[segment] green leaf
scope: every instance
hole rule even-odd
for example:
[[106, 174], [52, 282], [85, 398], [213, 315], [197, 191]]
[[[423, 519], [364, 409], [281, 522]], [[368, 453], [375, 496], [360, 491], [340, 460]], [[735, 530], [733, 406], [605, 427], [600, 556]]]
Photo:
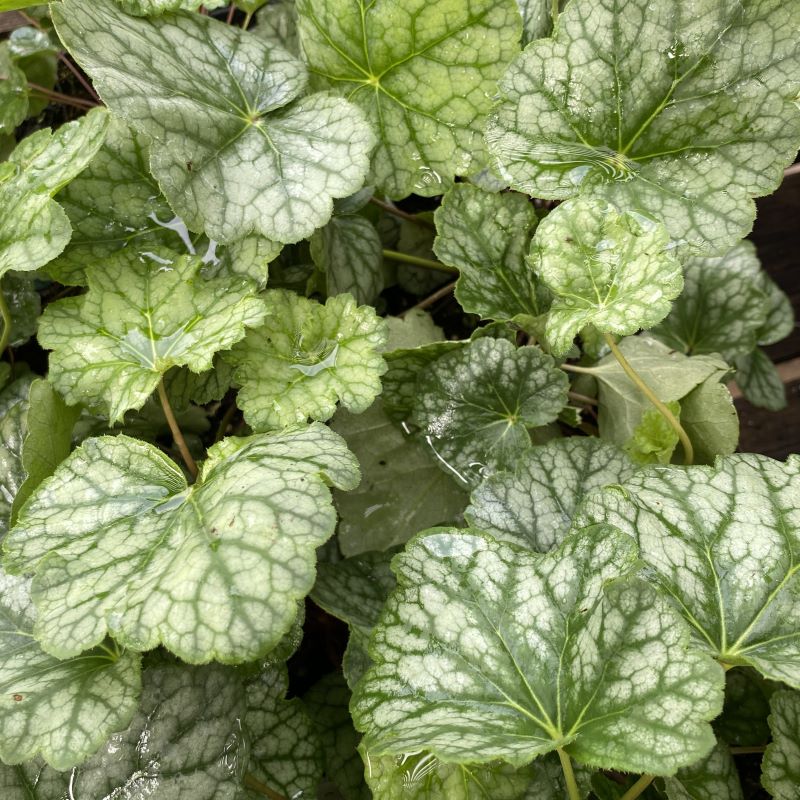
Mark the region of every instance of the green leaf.
[[6, 540], [6, 560], [11, 570], [35, 572], [33, 593], [39, 614], [36, 633], [45, 648], [59, 657], [68, 657], [102, 641], [108, 631], [124, 646], [146, 651], [161, 643], [185, 660], [196, 664], [213, 659], [225, 662], [249, 661], [269, 652], [289, 629], [297, 613], [297, 602], [313, 585], [315, 548], [332, 535], [336, 519], [326, 482], [345, 489], [357, 483], [359, 470], [341, 439], [323, 425], [315, 425], [241, 439], [227, 439], [211, 448], [197, 483], [189, 488], [180, 469], [154, 446], [121, 435], [87, 440], [41, 485], [22, 510], [17, 525]]
[[577, 333], [588, 324], [603, 332], [625, 336], [653, 326], [668, 314], [672, 300], [680, 294], [683, 284], [681, 265], [669, 248], [669, 236], [663, 225], [631, 211], [617, 212], [600, 199], [577, 199], [560, 205], [542, 221], [531, 246], [530, 263], [540, 280], [555, 296], [547, 318], [546, 336], [554, 354], [563, 355], [568, 352]]
[[149, 20], [127, 17], [109, 0], [96, 0], [89, 9], [82, 0], [65, 0], [52, 8], [52, 16], [61, 40], [92, 78], [99, 94], [115, 113], [154, 142], [150, 155], [150, 168], [173, 209], [191, 230], [205, 231], [211, 239], [227, 242], [255, 233], [280, 242], [298, 242], [330, 219], [333, 198], [349, 196], [363, 185], [375, 138], [359, 109], [344, 100], [320, 94], [301, 97], [308, 81], [304, 64], [288, 52], [239, 29], [198, 14], [170, 15]]
[[[648, 337], [630, 337], [621, 341], [619, 345], [624, 356], [645, 382], [664, 403], [680, 400], [710, 376], [727, 373], [728, 365], [718, 357], [710, 355], [687, 357], [680, 353], [671, 351], [666, 345]], [[645, 412], [652, 408], [651, 403], [626, 374], [614, 356], [609, 354], [587, 372], [598, 380], [600, 404], [598, 418], [601, 437], [623, 447], [633, 435]]]
[[235, 800], [239, 787], [241, 770], [246, 766], [247, 750], [242, 724], [246, 709], [241, 678], [234, 670], [217, 665], [193, 667], [165, 660], [144, 669], [142, 698], [138, 711], [128, 727], [113, 736], [102, 750], [72, 776], [72, 791], [75, 798], [153, 798], [157, 800]]
[[246, 687], [247, 711], [244, 723], [250, 740], [250, 750], [247, 772], [259, 781], [288, 798], [313, 797], [323, 772], [321, 747], [313, 723], [300, 699], [296, 697], [289, 700], [284, 699], [288, 688], [288, 677], [284, 664], [263, 669], [259, 676]]
[[0, 789], [4, 800], [63, 800], [68, 797], [69, 773], [56, 771], [48, 767], [41, 758], [10, 767], [0, 761]]
[[679, 770], [674, 777], [664, 778], [665, 789], [668, 800], [745, 800], [734, 760], [728, 747], [723, 743], [717, 742], [713, 750], [697, 763]]
[[214, 357], [212, 369], [199, 374], [195, 373], [184, 367], [171, 369], [164, 377], [165, 385], [170, 402], [174, 409], [187, 409], [192, 403], [202, 405], [221, 400], [233, 383], [232, 367], [218, 355]]
[[11, 330], [9, 342], [10, 347], [18, 347], [27, 342], [35, 334], [38, 324], [38, 320], [41, 313], [41, 300], [30, 275], [22, 274], [7, 273], [4, 277], [2, 283], [2, 292], [11, 314]]
[[391, 358], [396, 350], [411, 349], [436, 342], [443, 341], [445, 338], [443, 329], [436, 324], [430, 314], [423, 310], [411, 308], [400, 317], [386, 317], [389, 332], [386, 347], [387, 355]]
[[731, 362], [736, 355], [749, 353], [756, 345], [758, 332], [765, 323], [767, 310], [760, 263], [753, 245], [750, 241], [742, 241], [729, 250], [724, 256], [713, 258], [690, 258], [684, 266], [685, 282], [684, 291], [674, 304], [670, 315], [650, 333], [672, 348], [688, 354], [718, 353]]
[[330, 614], [342, 620], [368, 638], [379, 617], [387, 597], [397, 583], [389, 566], [394, 553], [373, 551], [331, 563], [319, 562], [317, 579], [311, 594], [313, 601]]
[[80, 408], [69, 408], [47, 380], [37, 379], [30, 385], [26, 423], [26, 432], [21, 451], [21, 464], [25, 477], [14, 497], [12, 505], [11, 524], [15, 520], [24, 503], [43, 480], [53, 474], [58, 465], [67, 457], [71, 449], [73, 428], [80, 413]]
[[[651, 408], [645, 411], [640, 422], [635, 429], [632, 437], [623, 448], [633, 461], [642, 464], [669, 464], [679, 440], [678, 435], [658, 410]], [[666, 404], [676, 418], [680, 418], [680, 405], [676, 400]]]
[[680, 403], [681, 411], [680, 422], [694, 446], [694, 463], [699, 464], [712, 464], [717, 455], [729, 455], [736, 450], [739, 439], [739, 418], [730, 391], [721, 380], [727, 373], [711, 375], [683, 398]]
[[800, 738], [797, 733], [800, 729], [800, 692], [784, 690], [773, 694], [770, 703], [772, 713], [768, 719], [773, 740], [766, 750], [762, 764], [762, 784], [776, 800], [794, 800], [797, 795], [797, 789], [800, 784]]
[[329, 298], [324, 305], [284, 290], [271, 290], [264, 294], [266, 317], [263, 326], [249, 333], [225, 358], [235, 367], [235, 379], [241, 386], [237, 401], [248, 423], [256, 430], [275, 428], [312, 419], [327, 420], [335, 413], [337, 402], [354, 414], [367, 410], [381, 390], [380, 377], [387, 369], [379, 351], [386, 342], [386, 326], [370, 306], [358, 306], [351, 295], [339, 295]]
[[4, 537], [8, 530], [12, 511], [12, 503], [26, 477], [26, 472], [23, 463], [23, 447], [27, 430], [27, 418], [29, 410], [29, 399], [30, 387], [34, 376], [26, 374], [4, 387], [0, 393], [0, 450], [0, 540]]
[[641, 557], [648, 564], [651, 577], [671, 597], [692, 628], [696, 643], [724, 663], [753, 666], [767, 677], [800, 686], [800, 578], [794, 556], [800, 524], [800, 459], [793, 456], [784, 464], [763, 456], [747, 454], [718, 459], [714, 467], [644, 469], [622, 483], [587, 497], [575, 525], [604, 522], [617, 526], [638, 540]]
[[462, 489], [437, 467], [426, 447], [388, 419], [379, 398], [365, 413], [356, 416], [340, 409], [330, 426], [343, 437], [358, 460], [364, 476], [358, 488], [350, 492], [335, 492], [334, 497], [340, 520], [337, 531], [338, 542], [343, 554], [349, 556], [371, 550], [384, 550], [403, 543], [420, 530], [439, 524], [454, 523], [463, 510], [467, 499]]
[[139, 656], [103, 646], [61, 661], [44, 651], [33, 636], [35, 614], [31, 600], [29, 580], [12, 577], [0, 572], [0, 710], [0, 757], [7, 763], [18, 764], [40, 755], [48, 764], [57, 769], [67, 769], [83, 761], [97, 750], [109, 735], [127, 724], [137, 707], [140, 687]]
[[321, 745], [327, 779], [336, 786], [342, 797], [348, 800], [369, 800], [372, 796], [364, 781], [364, 768], [356, 748], [361, 737], [354, 729], [348, 708], [351, 693], [342, 675], [338, 672], [329, 674], [316, 683], [302, 698], [314, 723]]
[[549, 304], [549, 294], [537, 281], [525, 261], [531, 238], [538, 223], [537, 211], [525, 196], [509, 193], [490, 193], [469, 184], [457, 184], [447, 194], [434, 215], [438, 234], [434, 246], [436, 256], [444, 263], [458, 268], [461, 273], [455, 291], [457, 299], [466, 312], [479, 314], [483, 318], [516, 321], [529, 328], [546, 311]]
[[552, 358], [535, 347], [516, 348], [507, 340], [481, 338], [460, 349], [442, 356], [420, 378], [414, 410], [414, 419], [442, 467], [465, 485], [474, 485], [486, 466], [509, 467], [532, 445], [528, 429], [553, 422], [567, 401], [568, 381], [564, 372], [556, 367]]
[[767, 719], [770, 712], [769, 700], [772, 694], [781, 685], [765, 679], [755, 670], [748, 668], [738, 668], [727, 671], [726, 678], [725, 703], [722, 714], [714, 722], [715, 731], [720, 739], [731, 745], [748, 746], [761, 746], [771, 738]]
[[541, 198], [564, 199], [578, 195], [602, 197], [622, 210], [638, 211], [664, 222], [673, 240], [685, 251], [721, 253], [749, 232], [755, 215], [754, 197], [770, 194], [782, 180], [782, 169], [794, 160], [800, 141], [800, 109], [794, 104], [800, 71], [796, 48], [797, 8], [780, 0], [743, 4], [711, 0], [700, 10], [689, 0], [624, 0], [599, 4], [594, 0], [570, 2], [559, 19], [553, 38], [533, 42], [509, 68], [500, 84], [503, 100], [488, 122], [487, 140], [502, 176], [515, 188]]
[[254, 30], [255, 35], [270, 44], [281, 46], [293, 54], [300, 56], [300, 47], [297, 28], [297, 11], [294, 0], [273, 0], [267, 6], [261, 9], [257, 16], [257, 24]]
[[[114, 0], [127, 13], [139, 16], [153, 16], [167, 12], [183, 10], [196, 10], [199, 6], [205, 4], [200, 0]], [[215, 8], [225, 4], [216, 0], [211, 0], [208, 6]]]
[[82, 403], [107, 410], [111, 424], [120, 420], [127, 410], [141, 408], [170, 367], [183, 365], [198, 373], [210, 370], [214, 353], [228, 348], [244, 336], [246, 327], [260, 324], [265, 314], [263, 302], [253, 295], [253, 285], [247, 280], [204, 279], [198, 274], [202, 266], [201, 260], [159, 249], [142, 256], [134, 251], [123, 251], [103, 263], [94, 265], [89, 278], [89, 293], [50, 304], [39, 322], [39, 343], [53, 352], [50, 358], [50, 380], [71, 404]]
[[787, 403], [785, 386], [774, 364], [768, 355], [759, 347], [749, 353], [735, 358], [736, 373], [735, 380], [745, 398], [754, 405], [765, 408], [771, 411], [779, 411], [786, 407]]
[[26, 118], [28, 111], [27, 77], [23, 71], [16, 65], [8, 46], [4, 41], [0, 46], [0, 134], [13, 134], [16, 127]]
[[321, 282], [327, 297], [349, 292], [360, 303], [373, 303], [384, 286], [382, 244], [376, 229], [370, 221], [356, 214], [336, 214], [326, 226], [315, 233], [310, 240], [311, 255], [317, 268], [322, 274]]
[[[523, 32], [522, 41], [523, 47], [527, 45], [533, 40], [550, 36], [553, 26], [552, 8], [553, 4], [552, 0], [516, 0], [523, 20]], [[559, 1], [559, 6], [563, 5], [563, 0]]]
[[795, 328], [795, 316], [792, 301], [765, 272], [761, 272], [762, 287], [767, 296], [767, 319], [758, 332], [758, 344], [764, 346], [773, 344], [789, 336]]
[[490, 474], [472, 493], [470, 504], [464, 514], [470, 525], [502, 540], [536, 551], [545, 552], [560, 544], [570, 529], [572, 519], [583, 496], [596, 488], [621, 482], [635, 471], [635, 467], [620, 450], [594, 437], [572, 437], [553, 441], [525, 452], [515, 463], [513, 471]]
[[442, 194], [457, 174], [466, 174], [476, 151], [480, 152], [482, 124], [496, 90], [496, 82], [510, 59], [519, 51], [520, 19], [514, 0], [439, 0], [435, 5], [421, 0], [411, 0], [401, 6], [391, 0], [352, 3], [348, 0], [301, 0], [298, 4], [300, 38], [317, 86], [331, 87], [362, 107], [381, 139], [373, 159], [371, 180], [387, 195], [396, 199], [414, 193], [426, 196]]
[[372, 640], [370, 653], [375, 663], [356, 688], [351, 708], [356, 726], [365, 732], [364, 745], [377, 754], [412, 752], [423, 747], [449, 763], [485, 762], [500, 758], [518, 767], [559, 747], [583, 763], [627, 771], [671, 774], [706, 754], [715, 743], [708, 721], [722, 709], [722, 668], [690, 648], [689, 634], [680, 618], [650, 585], [630, 575], [636, 564], [635, 546], [629, 536], [599, 525], [565, 540], [559, 550], [547, 555], [534, 554], [471, 531], [436, 531], [416, 537], [394, 564], [400, 586], [390, 597]]
[[0, 206], [4, 211], [0, 223], [0, 278], [9, 270], [29, 271], [37, 269], [56, 257], [66, 247], [71, 235], [70, 223], [62, 208], [50, 198], [84, 169], [102, 144], [108, 127], [109, 115], [104, 109], [94, 109], [78, 121], [62, 125], [54, 134], [47, 130], [38, 131], [19, 143], [7, 161], [0, 166]]

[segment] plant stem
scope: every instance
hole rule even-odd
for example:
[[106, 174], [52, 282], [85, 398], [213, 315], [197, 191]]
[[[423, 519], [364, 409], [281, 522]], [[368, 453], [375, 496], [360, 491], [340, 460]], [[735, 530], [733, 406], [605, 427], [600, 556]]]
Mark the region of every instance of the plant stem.
[[598, 401], [594, 398], [575, 392], [569, 391], [568, 394], [569, 399], [570, 399], [585, 405], [595, 406], [599, 405]]
[[415, 256], [397, 251], [384, 249], [382, 252], [385, 258], [425, 268], [446, 272], [453, 274], [460, 274], [457, 268], [448, 266], [440, 262]]
[[197, 466], [189, 450], [184, 437], [178, 424], [169, 401], [164, 383], [163, 376], [158, 387], [159, 398], [174, 441], [186, 466], [193, 478], [197, 477], [198, 471]]
[[4, 353], [8, 346], [10, 339], [12, 324], [11, 314], [4, 295], [2, 291], [2, 285], [0, 285], [0, 316], [2, 319], [3, 327], [2, 334], [0, 334], [0, 357]]
[[551, 16], [554, 27], [558, 21], [559, 13], [559, 0], [551, 0]]
[[241, 27], [244, 31], [248, 30], [251, 21], [253, 16], [254, 12], [248, 12], [246, 15]]
[[406, 315], [415, 310], [424, 310], [451, 293], [454, 289], [456, 282], [452, 282], [442, 287], [415, 305], [400, 314], [400, 318], [404, 318]]
[[234, 19], [236, 8], [235, 3], [231, 2], [228, 11], [226, 19], [226, 24], [231, 25]]
[[78, 81], [87, 93], [91, 96], [93, 100], [99, 104], [101, 101], [99, 96], [89, 82], [84, 77], [66, 54], [61, 51], [58, 55], [58, 59], [65, 65]]
[[559, 748], [557, 750], [564, 774], [569, 800], [580, 800], [581, 796], [575, 777], [570, 757], [563, 749]]
[[634, 800], [639, 797], [650, 784], [654, 781], [655, 777], [654, 775], [644, 774], [623, 794], [620, 800]]
[[429, 221], [416, 215], [404, 211], [391, 204], [373, 196], [369, 202], [389, 213], [399, 218], [430, 229], [435, 230], [435, 225]]
[[764, 753], [766, 749], [766, 745], [759, 746], [740, 746], [730, 747], [730, 751], [732, 755], [737, 755], [760, 754]]
[[99, 105], [93, 102], [63, 94], [54, 90], [50, 90], [32, 82], [28, 82], [28, 88], [33, 92], [51, 100], [64, 104], [73, 106], [83, 110], [89, 110]]
[[263, 795], [271, 800], [288, 800], [285, 796], [273, 790], [261, 782], [253, 776], [249, 774], [244, 775], [243, 782], [246, 787]]
[[670, 410], [655, 394], [652, 390], [637, 373], [624, 356], [611, 335], [605, 332], [604, 337], [613, 354], [625, 373], [647, 398], [677, 434], [684, 450], [684, 465], [692, 465], [694, 458], [693, 447], [688, 436], [678, 420]]
[[233, 400], [226, 410], [221, 420], [217, 429], [214, 441], [216, 443], [224, 439], [225, 433], [237, 411], [237, 405]]

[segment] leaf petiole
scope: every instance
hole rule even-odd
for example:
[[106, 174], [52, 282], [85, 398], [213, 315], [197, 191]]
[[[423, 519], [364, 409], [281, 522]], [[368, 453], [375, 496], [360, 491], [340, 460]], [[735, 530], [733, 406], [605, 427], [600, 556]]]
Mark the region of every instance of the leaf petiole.
[[193, 478], [197, 477], [198, 471], [197, 466], [189, 450], [184, 437], [176, 419], [168, 398], [164, 382], [162, 378], [158, 386], [159, 397], [165, 417], [170, 428], [175, 443], [186, 466]]
[[654, 775], [644, 774], [623, 794], [620, 800], [634, 800], [640, 796], [650, 784], [654, 781], [655, 777]]
[[566, 785], [569, 797], [569, 800], [580, 800], [581, 796], [577, 783], [569, 754], [559, 747], [557, 751], [562, 767], [565, 778]]
[[250, 774], [245, 774], [243, 781], [244, 786], [272, 800], [288, 800], [285, 796], [273, 790], [269, 787]]
[[440, 262], [415, 256], [397, 251], [384, 249], [382, 252], [384, 258], [425, 268], [446, 272], [453, 274], [460, 274], [457, 268], [448, 266]]
[[611, 351], [625, 373], [647, 398], [677, 434], [684, 449], [684, 465], [692, 465], [694, 458], [693, 447], [688, 436], [678, 420], [666, 405], [660, 400], [626, 359], [612, 336], [604, 332], [604, 337]]

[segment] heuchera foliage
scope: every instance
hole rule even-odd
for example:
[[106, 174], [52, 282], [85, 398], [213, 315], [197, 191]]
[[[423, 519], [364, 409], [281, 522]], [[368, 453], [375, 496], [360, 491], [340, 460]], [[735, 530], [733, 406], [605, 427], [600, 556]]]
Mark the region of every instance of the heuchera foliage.
[[[791, 302], [763, 271], [748, 235], [758, 198], [775, 190], [800, 146], [800, 0], [214, 0], [57, 0], [49, 6], [0, 0], [0, 205], [0, 541], [0, 795], [3, 800], [244, 800], [324, 797], [345, 800], [742, 800], [760, 789], [781, 800], [800, 798], [800, 456], [781, 462], [737, 450], [740, 428], [729, 385], [766, 409], [785, 406], [784, 387], [763, 348], [786, 337], [795, 325]], [[345, 622], [350, 640], [319, 642], [322, 612]]]

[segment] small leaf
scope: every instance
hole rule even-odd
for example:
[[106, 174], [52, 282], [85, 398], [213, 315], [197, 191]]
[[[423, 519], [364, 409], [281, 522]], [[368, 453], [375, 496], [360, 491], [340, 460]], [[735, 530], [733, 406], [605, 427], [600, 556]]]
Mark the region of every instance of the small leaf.
[[765, 679], [752, 668], [738, 668], [727, 671], [726, 679], [725, 703], [722, 714], [714, 722], [715, 731], [720, 739], [731, 745], [748, 746], [761, 746], [771, 738], [767, 719], [770, 712], [769, 698], [776, 689], [780, 688], [780, 684]]
[[9, 308], [11, 316], [11, 328], [9, 346], [16, 347], [23, 345], [35, 334], [41, 312], [41, 300], [34, 284], [34, 279], [28, 274], [20, 274], [8, 273], [3, 277], [2, 288], [3, 296]]
[[164, 377], [165, 384], [170, 402], [174, 409], [187, 409], [192, 403], [202, 405], [221, 400], [233, 383], [232, 367], [218, 356], [214, 357], [212, 369], [202, 373], [195, 373], [184, 367], [171, 369]]
[[310, 241], [312, 259], [322, 275], [321, 282], [327, 297], [349, 292], [360, 303], [373, 303], [384, 287], [382, 244], [374, 225], [367, 219], [356, 214], [336, 214], [325, 227], [315, 232]]
[[772, 743], [767, 747], [762, 764], [762, 784], [776, 800], [795, 800], [800, 782], [800, 735], [800, 692], [783, 690], [774, 693], [770, 699], [771, 712], [769, 724], [773, 739]]
[[6, 540], [6, 562], [16, 571], [35, 572], [33, 593], [39, 614], [36, 631], [45, 648], [59, 657], [69, 657], [102, 641], [108, 631], [124, 646], [145, 651], [161, 643], [185, 660], [196, 664], [211, 660], [234, 662], [256, 659], [274, 647], [294, 622], [298, 602], [314, 584], [314, 552], [333, 532], [336, 519], [326, 482], [345, 489], [357, 483], [358, 469], [340, 437], [319, 424], [241, 439], [227, 439], [211, 448], [197, 484], [189, 487], [177, 466], [152, 445], [122, 436], [86, 440], [38, 489], [22, 510], [16, 527]]
[[669, 250], [669, 236], [663, 225], [632, 212], [619, 213], [602, 201], [591, 199], [578, 199], [561, 204], [542, 221], [531, 246], [530, 263], [540, 280], [555, 296], [547, 318], [546, 336], [554, 354], [563, 355], [568, 352], [577, 333], [588, 324], [603, 332], [625, 336], [653, 326], [669, 313], [671, 302], [681, 291], [683, 284], [681, 264]]
[[70, 452], [74, 426], [81, 409], [68, 407], [47, 380], [37, 379], [30, 385], [26, 423], [27, 431], [22, 445], [21, 462], [25, 477], [13, 499], [11, 520], [12, 524], [27, 499], [44, 479], [50, 476]]
[[127, 724], [137, 707], [140, 688], [139, 656], [103, 646], [61, 662], [44, 651], [33, 636], [35, 614], [31, 600], [29, 580], [11, 577], [0, 571], [0, 688], [0, 756], [7, 763], [18, 764], [40, 755], [48, 764], [57, 769], [71, 768], [93, 754], [111, 733]]
[[736, 370], [735, 379], [745, 398], [754, 405], [765, 408], [771, 411], [779, 411], [785, 408], [787, 403], [785, 386], [774, 364], [768, 355], [760, 348], [755, 348], [751, 353], [737, 357], [735, 361]]
[[384, 550], [403, 543], [420, 530], [439, 524], [454, 522], [462, 512], [467, 500], [465, 493], [443, 472], [437, 467], [426, 447], [388, 419], [379, 398], [365, 413], [356, 416], [340, 409], [330, 426], [344, 438], [359, 461], [364, 476], [358, 488], [350, 492], [333, 492], [340, 519], [337, 532], [339, 546], [345, 556], [350, 556], [370, 550]]
[[[669, 464], [679, 440], [676, 432], [659, 411], [653, 407], [645, 411], [639, 424], [635, 429], [632, 437], [623, 448], [633, 461], [642, 464]], [[665, 404], [676, 418], [680, 419], [680, 404], [676, 401]]]
[[779, 0], [753, 4], [711, 0], [701, 12], [688, 0], [627, 0], [599, 5], [593, 0], [567, 3], [551, 39], [536, 40], [514, 61], [499, 84], [503, 99], [487, 125], [487, 140], [502, 176], [516, 189], [540, 198], [600, 197], [625, 210], [638, 211], [663, 222], [682, 251], [722, 253], [749, 232], [755, 215], [753, 198], [774, 192], [782, 177], [782, 169], [794, 160], [800, 138], [800, 110], [795, 104], [799, 69], [795, 38], [791, 34], [797, 24], [796, 9]]
[[567, 401], [568, 378], [555, 365], [552, 358], [534, 347], [515, 348], [509, 341], [483, 337], [456, 351], [440, 357], [420, 379], [413, 420], [420, 428], [442, 467], [465, 485], [474, 485], [485, 466], [508, 467], [532, 445], [528, 429], [553, 422]]
[[458, 184], [449, 191], [435, 215], [437, 234], [434, 250], [439, 260], [460, 270], [461, 274], [455, 290], [456, 297], [464, 310], [489, 319], [518, 321], [523, 327], [530, 327], [547, 310], [550, 300], [549, 294], [537, 281], [525, 261], [531, 238], [538, 222], [536, 211], [526, 196], [510, 193], [493, 194], [468, 184]]
[[443, 330], [434, 322], [430, 314], [423, 310], [411, 308], [400, 317], [385, 317], [389, 330], [386, 348], [387, 354], [394, 355], [394, 351], [405, 349], [409, 349], [444, 340], [445, 338]]
[[253, 296], [253, 286], [248, 280], [205, 280], [198, 275], [203, 263], [197, 259], [161, 250], [140, 255], [134, 251], [123, 251], [91, 270], [88, 294], [51, 303], [40, 321], [39, 340], [43, 347], [53, 350], [50, 360], [50, 380], [71, 404], [84, 403], [94, 408], [107, 408], [110, 423], [118, 422], [127, 410], [140, 408], [172, 366], [184, 365], [198, 373], [211, 369], [213, 353], [228, 348], [244, 336], [246, 326], [259, 325], [265, 314], [261, 300]]
[[386, 326], [370, 306], [358, 306], [350, 295], [339, 295], [329, 298], [325, 305], [284, 290], [273, 290], [265, 292], [266, 319], [261, 327], [251, 332], [225, 357], [235, 368], [235, 379], [241, 385], [238, 402], [249, 424], [256, 430], [266, 430], [312, 419], [327, 420], [335, 413], [337, 402], [354, 414], [367, 410], [381, 390], [380, 377], [386, 370], [385, 362], [378, 352], [386, 342]]
[[13, 134], [16, 127], [27, 117], [28, 109], [27, 76], [16, 64], [6, 42], [2, 42], [0, 46], [0, 134]]
[[635, 467], [620, 450], [593, 437], [573, 437], [556, 440], [530, 450], [519, 457], [512, 471], [492, 474], [473, 491], [465, 516], [471, 526], [486, 532], [496, 538], [534, 551], [545, 552], [560, 544], [570, 529], [572, 519], [583, 496], [596, 488], [621, 482], [635, 471]]
[[719, 375], [711, 375], [683, 398], [680, 403], [681, 411], [680, 422], [694, 446], [694, 463], [699, 464], [712, 464], [717, 455], [730, 455], [736, 450], [739, 439], [739, 418], [730, 391]]
[[452, 182], [454, 175], [468, 173], [474, 151], [480, 150], [480, 135], [484, 117], [491, 106], [497, 81], [507, 63], [518, 51], [521, 21], [513, 0], [439, 0], [434, 5], [423, 0], [411, 0], [400, 5], [392, 0], [379, 0], [355, 10], [349, 0], [302, 0], [298, 3], [300, 38], [316, 85], [340, 92], [362, 107], [381, 139], [373, 159], [372, 176], [378, 187], [390, 197], [402, 198], [413, 192], [425, 196], [441, 194]]
[[678, 771], [674, 777], [664, 778], [665, 789], [668, 800], [745, 800], [734, 760], [728, 746], [718, 741], [713, 750], [706, 756], [696, 763]]
[[29, 271], [37, 269], [56, 257], [66, 247], [71, 235], [70, 223], [63, 209], [50, 198], [85, 168], [104, 141], [109, 121], [109, 114], [103, 109], [94, 109], [78, 121], [63, 125], [54, 134], [47, 130], [38, 131], [20, 142], [0, 170], [0, 206], [4, 211], [0, 221], [0, 278], [9, 270]]
[[297, 27], [297, 12], [294, 0], [272, 0], [268, 5], [260, 10], [257, 17], [257, 25], [254, 30], [255, 35], [268, 43], [282, 47], [297, 56], [301, 56]]
[[719, 353], [730, 362], [735, 356], [748, 353], [755, 347], [759, 330], [765, 325], [767, 306], [760, 263], [753, 245], [748, 241], [741, 241], [724, 255], [716, 258], [690, 258], [684, 266], [685, 274], [684, 291], [674, 304], [671, 313], [662, 323], [652, 330], [651, 335], [673, 348], [687, 354]]
[[722, 703], [723, 670], [689, 647], [689, 636], [681, 620], [649, 585], [631, 576], [637, 557], [632, 539], [608, 527], [598, 526], [566, 539], [558, 551], [545, 555], [533, 554], [474, 532], [441, 530], [419, 535], [394, 562], [399, 586], [389, 598], [369, 650], [375, 663], [356, 688], [351, 708], [357, 728], [365, 732], [364, 745], [379, 755], [427, 750], [450, 763], [485, 762], [500, 758], [518, 767], [560, 747], [581, 762], [627, 771], [669, 774], [707, 754], [715, 741], [707, 721], [719, 713]]
[[333, 198], [349, 196], [363, 185], [375, 139], [360, 109], [344, 100], [320, 94], [302, 97], [308, 79], [303, 63], [282, 48], [267, 44], [249, 33], [199, 14], [169, 15], [152, 19], [137, 19], [124, 15], [111, 0], [96, 0], [89, 9], [82, 0], [66, 0], [52, 9], [52, 17], [62, 41], [93, 80], [99, 94], [115, 113], [152, 141], [150, 168], [172, 207], [191, 230], [204, 231], [211, 238], [225, 243], [256, 233], [278, 242], [297, 242], [330, 219]]
[[767, 296], [767, 318], [763, 326], [758, 331], [758, 345], [767, 346], [775, 343], [789, 336], [795, 328], [795, 315], [791, 300], [766, 273], [761, 272], [762, 287]]
[[0, 395], [0, 540], [4, 538], [10, 526], [13, 502], [26, 477], [26, 472], [23, 462], [23, 448], [27, 430], [27, 418], [29, 411], [29, 397], [31, 384], [35, 376], [26, 374], [3, 388]]
[[646, 468], [623, 482], [621, 487], [603, 489], [587, 497], [575, 525], [603, 522], [615, 525], [637, 539], [642, 559], [648, 564], [652, 579], [671, 597], [692, 628], [696, 643], [724, 663], [753, 666], [767, 677], [800, 687], [800, 578], [794, 556], [800, 524], [800, 459], [793, 456], [784, 464], [763, 456], [747, 454], [718, 459], [714, 467]]

